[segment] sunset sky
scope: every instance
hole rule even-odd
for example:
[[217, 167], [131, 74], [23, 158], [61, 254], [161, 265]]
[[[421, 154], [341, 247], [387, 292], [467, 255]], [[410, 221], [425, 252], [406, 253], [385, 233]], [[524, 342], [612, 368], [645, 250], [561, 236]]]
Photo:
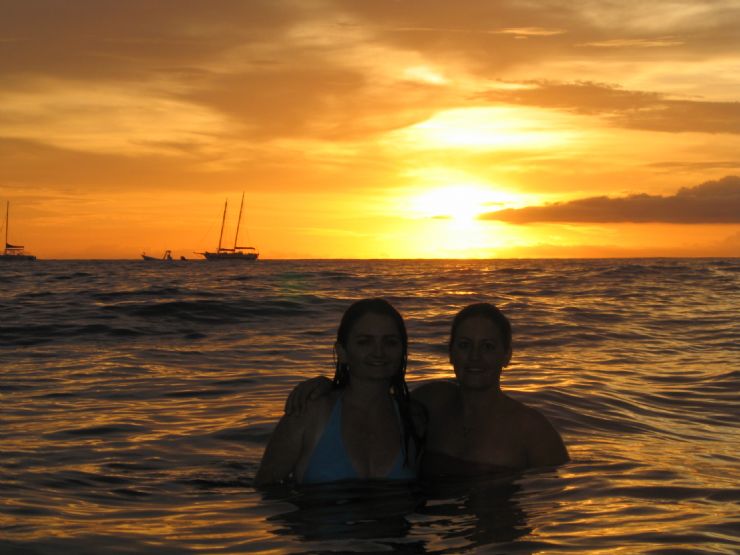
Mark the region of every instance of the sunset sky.
[[4, 0], [0, 14], [0, 202], [10, 201], [10, 243], [21, 244], [40, 258], [137, 258], [142, 251], [158, 256], [167, 248], [178, 256], [216, 247], [224, 200], [230, 200], [226, 236], [232, 237], [241, 193], [245, 191], [244, 244], [254, 244], [265, 258], [443, 258], [627, 256], [740, 256], [740, 3], [736, 0], [691, 1], [487, 0], [170, 0]]

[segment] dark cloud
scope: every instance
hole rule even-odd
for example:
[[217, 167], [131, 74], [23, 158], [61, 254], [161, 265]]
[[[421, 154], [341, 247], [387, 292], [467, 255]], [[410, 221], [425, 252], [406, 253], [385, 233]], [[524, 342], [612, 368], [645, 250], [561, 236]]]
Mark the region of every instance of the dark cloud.
[[276, 39], [301, 15], [300, 10], [292, 10], [278, 2], [267, 0], [216, 0], [204, 3], [197, 0], [129, 1], [106, 0], [63, 2], [52, 0], [30, 0], [26, 2], [5, 2], [0, 20], [0, 74], [38, 75], [68, 79], [98, 78], [124, 80], [160, 71], [164, 76], [171, 70], [178, 71], [182, 68], [196, 68], [234, 47]]
[[[566, 4], [545, 9], [535, 4], [522, 6], [516, 1], [468, 1], [452, 8], [447, 0], [401, 1], [328, 0], [320, 3], [315, 2], [260, 0], [163, 0], [155, 2], [144, 0], [80, 0], [73, 2], [60, 2], [56, 0], [29, 0], [5, 3], [0, 23], [0, 74], [27, 74], [74, 79], [96, 78], [122, 80], [144, 76], [157, 71], [165, 75], [174, 70], [202, 67], [235, 49], [245, 52], [245, 63], [253, 55], [255, 67], [305, 56], [306, 45], [291, 43], [291, 32], [303, 25], [322, 24], [324, 30], [332, 28], [341, 36], [343, 30], [360, 30], [364, 40], [420, 52], [434, 59], [466, 60], [472, 66], [488, 72], [558, 54], [562, 47], [577, 51], [576, 43], [603, 37], [571, 28], [566, 39], [559, 32], [580, 19], [576, 10]], [[262, 60], [260, 50], [264, 44], [279, 50]], [[532, 30], [557, 30], [556, 34], [531, 33]], [[322, 65], [326, 62], [319, 55], [312, 63]], [[327, 48], [343, 48], [329, 40]], [[532, 40], [517, 40], [521, 36], [529, 36]]]
[[[697, 62], [724, 55], [734, 56], [740, 47], [740, 35], [737, 31], [740, 15], [737, 4], [718, 2], [703, 14], [688, 4], [683, 7], [680, 3], [662, 6], [654, 4], [606, 2], [599, 0], [555, 0], [524, 2], [520, 0], [474, 1], [458, 2], [451, 6], [448, 0], [414, 0], [392, 1], [364, 0], [336, 0], [333, 5], [345, 13], [350, 13], [375, 31], [378, 39], [404, 48], [421, 52], [433, 59], [463, 61], [470, 70], [487, 77], [502, 75], [510, 68], [526, 66], [549, 60], [616, 60], [643, 64], [648, 61]], [[539, 33], [525, 32], [536, 29]]]
[[562, 83], [544, 82], [528, 82], [528, 88], [516, 90], [498, 90], [482, 93], [482, 97], [493, 101], [532, 106], [562, 109], [581, 114], [602, 116], [616, 126], [635, 129], [670, 132], [740, 133], [740, 102], [717, 102], [688, 99], [673, 99], [662, 93], [626, 90], [617, 86], [590, 82]]
[[[512, 1], [480, 2], [473, 1], [451, 6], [448, 0], [385, 2], [345, 1], [336, 3], [345, 11], [372, 30], [377, 41], [409, 51], [415, 51], [430, 59], [442, 64], [447, 62], [464, 65], [472, 72], [488, 78], [499, 75], [511, 68], [531, 64], [536, 61], [558, 58], [568, 51], [577, 52], [576, 42], [589, 40], [592, 35], [573, 28], [573, 24], [582, 18], [576, 11], [566, 5], [544, 8], [535, 4]], [[531, 33], [535, 29], [542, 32]], [[513, 33], [517, 29], [522, 32]]]
[[[613, 15], [630, 7], [600, 7], [598, 2], [572, 2], [466, 1], [451, 8], [449, 0], [329, 0], [319, 3], [295, 1], [249, 0], [77, 1], [31, 0], [6, 3], [0, 22], [0, 74], [6, 90], [33, 90], [46, 85], [28, 76], [125, 88], [127, 84], [162, 83], [161, 96], [181, 96], [201, 103], [248, 127], [250, 139], [310, 135], [324, 139], [350, 139], [412, 124], [445, 104], [443, 88], [403, 87], [395, 82], [392, 95], [378, 83], [367, 83], [366, 65], [376, 60], [337, 61], [337, 53], [348, 47], [365, 44], [388, 45], [419, 53], [441, 65], [452, 60], [488, 78], [503, 74], [508, 68], [538, 63], [548, 59], [570, 60], [610, 58], [645, 60], [645, 47], [631, 55], [623, 49], [583, 46], [593, 44], [669, 43], [694, 48], [710, 36], [740, 42], [740, 34], [720, 31], [738, 21], [738, 12], [717, 5], [712, 11], [723, 15], [710, 23], [694, 21], [691, 31], [678, 29], [666, 39], [666, 28], [636, 36], [616, 27], [624, 20]], [[483, 96], [494, 101], [558, 107], [603, 116], [625, 127], [670, 131], [740, 132], [740, 109], [737, 104], [672, 100], [653, 93], [641, 93], [588, 83], [565, 85], [537, 82], [530, 91], [494, 91]], [[316, 41], [295, 40], [296, 34], [328, 31], [337, 33]], [[680, 46], [669, 46], [654, 55], [661, 60]], [[606, 9], [611, 16], [596, 23], [592, 14]], [[471, 101], [457, 94], [457, 105]], [[723, 51], [713, 44], [713, 53]]]
[[[353, 37], [343, 38], [343, 18], [341, 6], [266, 0], [217, 0], [205, 3], [198, 0], [179, 0], [118, 2], [111, 0], [65, 3], [48, 0], [12, 3], [0, 19], [0, 77], [5, 91], [32, 92], [88, 83], [95, 87], [137, 92], [144, 83], [152, 96], [183, 99], [223, 115], [240, 133], [238, 138], [254, 141], [306, 136], [326, 140], [351, 140], [410, 125], [428, 118], [440, 104], [440, 88], [420, 83], [394, 83], [394, 95], [367, 78], [364, 63], [352, 64], [341, 58], [343, 48], [355, 45]], [[336, 31], [337, 37], [320, 37], [326, 29]], [[1, 124], [13, 115], [5, 113]]]
[[[335, 29], [359, 27], [370, 42], [389, 44], [423, 53], [431, 59], [460, 61], [490, 77], [514, 66], [526, 65], [549, 59], [623, 59], [643, 63], [652, 56], [655, 60], [696, 61], [725, 53], [734, 54], [740, 46], [740, 9], [728, 2], [713, 5], [710, 13], [692, 17], [672, 17], [659, 24], [644, 25], [643, 19], [650, 9], [653, 20], [670, 8], [659, 6], [642, 9], [637, 5], [591, 1], [574, 1], [467, 0], [450, 5], [449, 0], [328, 0], [321, 2], [258, 0], [128, 0], [78, 0], [72, 3], [53, 0], [4, 1], [0, 27], [0, 74], [18, 73], [71, 78], [97, 77], [123, 79], [159, 70], [166, 73], [173, 68], [200, 67], [234, 48], [290, 43], [289, 34], [302, 24], [320, 22]], [[284, 53], [287, 57], [300, 54], [303, 44]], [[255, 55], [254, 64], [275, 62]], [[680, 12], [681, 5], [669, 9]]]
[[640, 194], [620, 198], [600, 197], [592, 197], [564, 203], [558, 203], [492, 212], [481, 215], [481, 219], [496, 220], [519, 224], [538, 222], [607, 223], [661, 223], [684, 224], [731, 224], [740, 223], [740, 176], [727, 176], [717, 181], [710, 181], [694, 187], [680, 189], [674, 196], [663, 196]]
[[308, 137], [325, 140], [353, 140], [415, 124], [431, 116], [439, 103], [444, 101], [436, 87], [415, 83], [398, 84], [395, 95], [388, 95], [386, 91], [375, 89], [359, 71], [326, 65], [320, 66], [307, 62], [269, 71], [225, 75], [211, 79], [209, 89], [181, 95], [185, 99], [210, 106], [227, 115], [231, 121], [242, 124], [245, 129], [244, 136], [251, 141], [267, 140], [284, 137]]

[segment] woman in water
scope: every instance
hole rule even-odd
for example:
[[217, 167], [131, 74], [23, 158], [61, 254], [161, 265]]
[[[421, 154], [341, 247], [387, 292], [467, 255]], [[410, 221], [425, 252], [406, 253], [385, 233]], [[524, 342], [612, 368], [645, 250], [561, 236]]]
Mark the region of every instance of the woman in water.
[[[499, 309], [488, 303], [479, 303], [465, 307], [453, 319], [449, 341], [449, 358], [455, 373], [456, 381], [434, 380], [412, 391], [413, 399], [424, 405], [428, 418], [421, 474], [427, 478], [445, 477], [463, 477], [558, 465], [569, 460], [567, 450], [558, 432], [541, 412], [507, 396], [501, 389], [500, 380], [503, 369], [509, 363], [512, 353], [511, 324]], [[327, 390], [325, 378], [315, 378], [299, 386], [287, 405], [288, 412], [299, 412], [305, 398], [313, 398]]]
[[508, 396], [501, 390], [500, 380], [503, 369], [508, 365], [512, 354], [512, 336], [510, 322], [499, 309], [488, 303], [478, 303], [466, 307], [455, 316], [452, 324], [449, 345], [449, 358], [455, 372], [456, 382], [437, 380], [424, 385], [413, 391], [413, 397], [427, 408], [429, 419], [422, 473], [426, 477], [453, 476], [469, 476], [557, 465], [569, 461], [569, 456], [560, 435], [542, 413]]
[[407, 353], [407, 335], [402, 316], [384, 299], [366, 299], [353, 303], [344, 314], [338, 329], [336, 344], [336, 372], [328, 393], [306, 403], [300, 414], [287, 414], [282, 417], [274, 431], [265, 450], [255, 481], [257, 485], [276, 483], [292, 479], [300, 483], [323, 483], [350, 480], [385, 479], [390, 480], [411, 480], [417, 476], [420, 429], [423, 414], [412, 406], [405, 380]]

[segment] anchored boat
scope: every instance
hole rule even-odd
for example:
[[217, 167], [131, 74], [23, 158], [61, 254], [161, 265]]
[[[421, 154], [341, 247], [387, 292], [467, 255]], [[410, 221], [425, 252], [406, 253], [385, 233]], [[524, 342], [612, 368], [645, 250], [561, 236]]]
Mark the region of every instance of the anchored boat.
[[144, 251], [141, 255], [143, 260], [148, 261], [172, 261], [173, 259], [171, 255], [171, 251], [170, 250], [166, 250], [164, 254], [161, 258], [160, 258], [155, 257], [147, 255]]
[[7, 201], [6, 207], [5, 230], [5, 246], [2, 254], [0, 254], [0, 260], [7, 261], [32, 261], [36, 260], [36, 256], [25, 252], [24, 247], [19, 245], [13, 245], [8, 242], [9, 220], [9, 201]]
[[194, 253], [204, 256], [206, 260], [231, 260], [256, 261], [260, 254], [254, 246], [238, 246], [238, 238], [243, 209], [244, 199], [244, 193], [242, 193], [240, 208], [233, 248], [222, 247], [222, 243], [224, 227], [227, 212], [228, 202], [228, 198], [225, 202], [220, 233], [218, 246], [216, 252], [206, 252]]

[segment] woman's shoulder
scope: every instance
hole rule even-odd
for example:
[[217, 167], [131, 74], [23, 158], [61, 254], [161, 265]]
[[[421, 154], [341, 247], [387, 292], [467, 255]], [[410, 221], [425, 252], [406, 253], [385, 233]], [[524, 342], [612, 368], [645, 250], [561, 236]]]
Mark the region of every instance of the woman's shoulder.
[[525, 443], [527, 448], [530, 465], [534, 467], [543, 466], [559, 465], [569, 460], [569, 454], [561, 436], [553, 424], [544, 413], [535, 408], [523, 404], [517, 419], [518, 427], [521, 432], [521, 437], [526, 439]]
[[517, 424], [519, 428], [525, 435], [540, 434], [548, 434], [554, 431], [554, 427], [547, 417], [538, 409], [506, 395], [511, 421]]
[[449, 380], [434, 380], [423, 384], [412, 391], [411, 396], [413, 400], [419, 402], [428, 408], [445, 404], [457, 398], [459, 394], [459, 388], [456, 382]]

